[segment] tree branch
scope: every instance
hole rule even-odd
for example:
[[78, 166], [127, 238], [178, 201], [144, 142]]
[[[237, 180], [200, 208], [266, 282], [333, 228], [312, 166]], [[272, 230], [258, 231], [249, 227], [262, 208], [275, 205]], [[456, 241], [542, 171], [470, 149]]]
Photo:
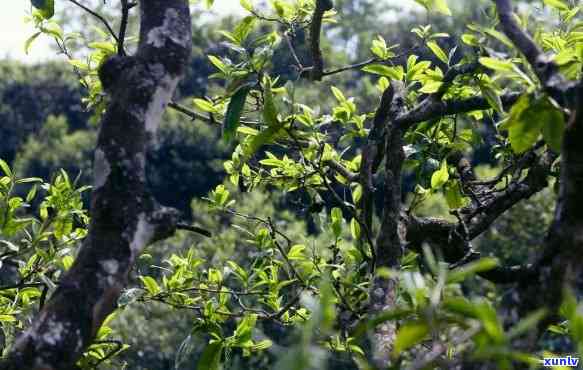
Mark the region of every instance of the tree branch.
[[481, 196], [481, 204], [472, 206], [468, 209], [462, 210], [460, 223], [451, 223], [437, 218], [420, 218], [413, 216], [407, 216], [407, 237], [408, 247], [414, 250], [421, 251], [422, 244], [426, 242], [435, 248], [440, 248], [446, 262], [455, 263], [466, 257], [471, 251], [469, 242], [479, 236], [491, 226], [499, 216], [519, 202], [546, 188], [548, 184], [547, 179], [552, 165], [557, 155], [548, 151], [538, 157], [531, 153], [531, 161], [525, 161], [523, 165], [531, 168], [524, 179], [510, 183], [504, 191], [488, 193], [488, 196]]
[[566, 107], [568, 99], [574, 95], [574, 84], [567, 81], [561, 74], [558, 67], [550, 55], [546, 55], [526, 32], [519, 25], [513, 13], [511, 0], [495, 0], [498, 15], [504, 34], [509, 38], [517, 49], [521, 52], [532, 67], [534, 71], [547, 93], [561, 105]]
[[[406, 130], [418, 123], [437, 118], [449, 115], [465, 113], [480, 110], [490, 109], [491, 107], [486, 99], [478, 96], [459, 100], [450, 100], [442, 101], [436, 100], [433, 96], [429, 96], [412, 109], [399, 115], [395, 120], [395, 124], [399, 126], [401, 129]], [[502, 103], [505, 108], [512, 106], [520, 97], [521, 93], [508, 93], [501, 96]]]
[[82, 4], [75, 0], [68, 0], [72, 3], [91, 15], [97, 19], [103, 24], [114, 39], [115, 40], [117, 44], [119, 44], [119, 40], [115, 32], [106, 19], [102, 16], [101, 15]]
[[332, 0], [316, 0], [316, 4], [310, 26], [310, 48], [312, 59], [311, 79], [315, 81], [320, 81], [323, 75], [324, 63], [320, 45], [321, 32], [323, 17], [325, 12], [333, 8]]

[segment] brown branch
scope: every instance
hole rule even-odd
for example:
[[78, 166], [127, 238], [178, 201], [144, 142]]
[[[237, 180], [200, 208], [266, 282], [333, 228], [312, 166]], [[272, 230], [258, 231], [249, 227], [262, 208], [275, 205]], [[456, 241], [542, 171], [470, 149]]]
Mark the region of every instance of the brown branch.
[[[437, 101], [433, 96], [429, 96], [412, 109], [399, 115], [395, 120], [395, 124], [404, 130], [408, 129], [418, 123], [450, 115], [465, 113], [481, 110], [489, 109], [492, 107], [485, 98], [479, 96], [458, 100]], [[508, 93], [500, 97], [505, 108], [512, 106], [518, 99], [522, 95], [519, 93]]]
[[289, 50], [293, 57], [297, 67], [300, 72], [304, 70], [304, 68], [300, 60], [292, 43], [292, 41], [290, 37], [288, 32], [285, 32], [284, 35]]
[[358, 181], [359, 177], [359, 175], [355, 173], [354, 173], [349, 170], [336, 160], [331, 159], [324, 162], [327, 165], [332, 169], [343, 177], [352, 182]]
[[331, 10], [333, 6], [332, 0], [316, 0], [316, 4], [310, 25], [310, 34], [309, 38], [310, 42], [310, 48], [312, 59], [311, 79], [315, 81], [320, 81], [323, 75], [324, 63], [320, 44], [322, 23], [324, 14], [327, 11]]
[[407, 216], [407, 237], [408, 247], [414, 250], [421, 251], [421, 247], [424, 242], [428, 242], [433, 248], [439, 248], [445, 260], [451, 263], [455, 263], [463, 259], [471, 252], [469, 242], [480, 235], [489, 228], [497, 218], [519, 202], [530, 197], [548, 186], [547, 178], [550, 172], [551, 167], [557, 156], [549, 151], [524, 163], [525, 168], [530, 167], [528, 174], [524, 179], [510, 183], [504, 191], [490, 193], [488, 197], [481, 198], [481, 204], [470, 207], [470, 209], [462, 210], [460, 223], [451, 223], [437, 218], [420, 218], [413, 216]]
[[[172, 109], [190, 118], [194, 121], [195, 120], [199, 120], [204, 122], [213, 124], [217, 122], [213, 118], [212, 116], [208, 116], [197, 112], [186, 107], [174, 101], [170, 101], [167, 106]], [[240, 120], [241, 123], [249, 125], [256, 125], [260, 123], [258, 121]]]
[[122, 15], [120, 23], [120, 27], [118, 35], [118, 55], [122, 56], [126, 55], [124, 46], [125, 38], [129, 17], [129, 13], [132, 8], [138, 4], [136, 3], [131, 3], [127, 0], [121, 0], [122, 10]]
[[322, 77], [324, 77], [340, 73], [351, 70], [358, 69], [377, 62], [380, 60], [377, 58], [371, 58], [367, 60], [362, 62], [361, 62], [341, 67], [336, 69], [325, 71], [322, 73]]
[[176, 229], [180, 230], [184, 230], [192, 232], [197, 233], [206, 237], [211, 238], [213, 234], [209, 231], [203, 228], [183, 223], [179, 223], [176, 225]]

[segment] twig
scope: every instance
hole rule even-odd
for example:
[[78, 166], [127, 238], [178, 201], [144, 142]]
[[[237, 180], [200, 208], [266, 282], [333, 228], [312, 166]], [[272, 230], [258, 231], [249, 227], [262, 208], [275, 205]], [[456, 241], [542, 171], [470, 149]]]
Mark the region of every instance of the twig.
[[104, 17], [75, 0], [69, 0], [69, 1], [82, 9], [91, 15], [99, 20], [107, 29], [118, 45], [119, 45], [119, 40], [116, 34], [112, 28], [109, 23]]
[[288, 32], [285, 32], [284, 35], [289, 49], [293, 57], [300, 72], [304, 70], [304, 68], [300, 60], [299, 59], [291, 40]]
[[372, 58], [365, 61], [345, 66], [335, 69], [327, 71], [323, 71], [322, 75], [323, 77], [332, 75], [355, 69], [359, 69], [370, 64], [376, 63], [380, 60], [376, 58]]
[[[168, 103], [168, 107], [173, 109], [187, 116], [193, 120], [200, 120], [204, 122], [210, 123], [214, 123], [216, 122], [212, 117], [201, 114], [173, 101]], [[245, 120], [239, 121], [244, 124], [252, 125], [256, 125], [260, 122]]]

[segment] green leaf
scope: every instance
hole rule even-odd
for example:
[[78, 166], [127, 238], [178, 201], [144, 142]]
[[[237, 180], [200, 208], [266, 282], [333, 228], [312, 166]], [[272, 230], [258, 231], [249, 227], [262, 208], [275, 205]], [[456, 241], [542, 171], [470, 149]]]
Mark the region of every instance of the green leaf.
[[362, 71], [380, 75], [388, 77], [394, 80], [402, 80], [404, 75], [404, 71], [402, 66], [390, 67], [384, 65], [378, 64], [372, 64], [362, 68]]
[[25, 54], [28, 54], [32, 45], [32, 44], [41, 33], [42, 32], [37, 32], [31, 36], [25, 41], [24, 48]]
[[10, 168], [6, 162], [4, 160], [0, 159], [0, 167], [7, 177], [12, 178], [13, 178], [13, 174]]
[[227, 68], [223, 61], [215, 56], [211, 55], [209, 55], [208, 58], [211, 63], [218, 69], [222, 72], [225, 73], [227, 72]]
[[421, 342], [428, 334], [430, 330], [428, 324], [421, 322], [411, 322], [405, 324], [399, 328], [394, 345], [393, 352], [393, 357], [397, 358], [402, 352]]
[[337, 100], [342, 103], [343, 102], [344, 102], [347, 100], [342, 91], [334, 86], [333, 87], [332, 85], [331, 90]]
[[255, 351], [259, 351], [267, 349], [271, 347], [273, 343], [272, 342], [271, 340], [267, 339], [265, 339], [252, 345], [251, 349]]
[[238, 127], [240, 123], [240, 117], [242, 113], [245, 103], [247, 96], [251, 89], [250, 85], [246, 84], [238, 88], [231, 97], [224, 119], [223, 124], [223, 137], [227, 142], [233, 139]]
[[264, 96], [263, 118], [265, 122], [269, 126], [274, 126], [278, 125], [277, 110], [273, 96], [272, 85], [272, 81], [268, 78], [264, 78], [264, 89], [263, 98]]
[[196, 98], [192, 100], [196, 107], [202, 111], [211, 113], [215, 113], [216, 111], [214, 105], [210, 102], [204, 99], [203, 99]]
[[446, 160], [443, 160], [439, 169], [432, 174], [431, 181], [431, 185], [432, 189], [438, 189], [442, 187], [449, 179], [449, 175], [448, 168]]
[[246, 10], [251, 12], [252, 10], [253, 12], [253, 6], [250, 0], [240, 0], [240, 5]]
[[45, 19], [50, 19], [54, 14], [54, 0], [31, 0], [32, 5], [38, 10], [40, 15]]
[[336, 207], [332, 209], [331, 214], [331, 227], [334, 234], [336, 238], [339, 238], [342, 232], [342, 226], [343, 216], [342, 211], [340, 208]]
[[140, 276], [140, 279], [144, 285], [146, 289], [151, 295], [155, 295], [161, 291], [161, 290], [157, 283], [152, 277], [148, 276]]
[[87, 62], [81, 60], [73, 59], [68, 59], [68, 63], [83, 72], [85, 72], [89, 71], [90, 68]]
[[504, 343], [505, 339], [504, 332], [501, 324], [497, 316], [496, 310], [492, 307], [490, 303], [485, 301], [475, 305], [475, 311], [478, 318], [482, 323], [482, 325], [487, 335], [491, 337], [495, 342], [499, 344]]
[[447, 283], [455, 283], [460, 282], [466, 279], [467, 277], [472, 276], [480, 272], [487, 271], [492, 269], [498, 266], [498, 261], [496, 258], [486, 257], [467, 264], [451, 271], [448, 275], [447, 279]]
[[544, 307], [529, 314], [523, 318], [507, 332], [507, 339], [512, 339], [516, 337], [520, 336], [530, 330], [537, 326], [540, 321], [547, 315], [547, 311]]
[[461, 208], [466, 205], [465, 199], [462, 195], [461, 187], [459, 181], [455, 180], [457, 181], [452, 181], [449, 185], [445, 187], [445, 196], [449, 209], [457, 209]]
[[537, 141], [538, 137], [542, 133], [549, 146], [555, 150], [560, 151], [561, 144], [564, 131], [564, 118], [562, 112], [551, 103], [548, 98], [544, 97], [532, 101], [528, 95], [524, 95], [512, 106], [508, 120], [501, 127], [509, 132], [509, 139], [512, 149], [517, 153], [522, 153], [531, 148], [533, 144]]
[[438, 12], [448, 16], [451, 16], [452, 14], [447, 4], [446, 0], [433, 0], [433, 9]]
[[350, 228], [352, 236], [355, 240], [361, 239], [360, 238], [361, 232], [361, 228], [359, 222], [354, 218], [353, 217], [350, 223]]
[[43, 33], [50, 35], [59, 39], [62, 40], [63, 36], [64, 36], [63, 31], [59, 24], [53, 21], [48, 21], [50, 22], [45, 22], [40, 28]]
[[479, 63], [488, 68], [497, 71], [512, 72], [513, 70], [513, 63], [509, 61], [488, 57], [483, 57], [479, 58]]
[[248, 157], [252, 156], [261, 147], [273, 139], [283, 127], [284, 123], [277, 118], [277, 108], [274, 101], [272, 88], [270, 79], [266, 78], [264, 85], [264, 103], [262, 115], [264, 120], [268, 127], [252, 138], [245, 150], [245, 155]]
[[304, 259], [303, 251], [306, 249], [306, 246], [302, 244], [296, 244], [291, 247], [287, 254], [288, 259], [293, 260], [297, 260]]
[[113, 54], [116, 53], [116, 45], [110, 42], [92, 42], [88, 44], [88, 47], [98, 50], [101, 50], [109, 54]]
[[433, 11], [449, 16], [451, 15], [451, 12], [447, 4], [446, 0], [415, 0], [416, 2], [424, 7], [429, 11]]
[[481, 92], [484, 97], [488, 102], [492, 108], [501, 113], [503, 112], [503, 107], [500, 95], [490, 84], [480, 83], [479, 86]]
[[235, 28], [233, 32], [236, 39], [238, 45], [242, 44], [249, 35], [253, 30], [256, 24], [256, 18], [253, 16], [246, 16]]
[[543, 0], [544, 4], [548, 6], [552, 7], [558, 10], [564, 11], [568, 11], [569, 10], [569, 6], [568, 5], [564, 0]]
[[447, 55], [439, 45], [434, 41], [429, 41], [428, 43], [427, 41], [427, 46], [443, 63], [448, 64], [449, 59], [448, 59]]
[[445, 309], [451, 312], [470, 318], [476, 318], [477, 316], [476, 308], [476, 304], [471, 302], [465, 298], [461, 297], [445, 297], [442, 304]]
[[552, 149], [558, 153], [560, 153], [563, 140], [565, 127], [564, 116], [561, 111], [549, 103], [548, 109], [545, 114], [540, 118], [544, 123], [542, 127], [542, 134], [545, 141]]
[[197, 370], [220, 370], [220, 363], [223, 347], [223, 342], [218, 342], [209, 343], [203, 352], [197, 366]]
[[15, 322], [17, 321], [15, 317], [13, 315], [1, 314], [0, 315], [0, 322]]

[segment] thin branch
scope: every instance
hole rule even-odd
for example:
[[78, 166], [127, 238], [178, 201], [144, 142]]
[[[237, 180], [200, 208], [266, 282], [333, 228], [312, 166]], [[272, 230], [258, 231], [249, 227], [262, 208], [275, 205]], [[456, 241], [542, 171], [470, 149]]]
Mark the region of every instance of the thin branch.
[[285, 38], [289, 49], [291, 53], [300, 72], [304, 70], [304, 68], [296, 52], [291, 39], [288, 32], [285, 32], [284, 35]]
[[178, 223], [175, 227], [179, 230], [184, 230], [193, 232], [204, 236], [210, 238], [212, 237], [212, 233], [208, 230], [200, 227], [183, 223]]
[[[199, 120], [204, 122], [213, 124], [218, 122], [211, 116], [208, 116], [197, 112], [190, 109], [174, 101], [170, 101], [168, 104], [168, 107], [176, 111], [185, 115], [193, 120]], [[260, 123], [258, 121], [240, 120], [241, 123], [249, 125], [256, 125]]]
[[91, 15], [99, 20], [107, 29], [118, 45], [119, 45], [119, 40], [115, 32], [112, 28], [107, 20], [102, 16], [101, 15], [82, 4], [75, 0], [69, 0], [69, 1], [82, 9]]
[[129, 17], [129, 12], [133, 7], [137, 5], [137, 3], [131, 3], [126, 0], [121, 0], [122, 10], [122, 15], [120, 23], [120, 27], [118, 37], [118, 55], [122, 56], [126, 55], [124, 47], [125, 38]]
[[329, 167], [342, 176], [352, 182], [357, 181], [358, 181], [359, 177], [359, 174], [354, 173], [349, 170], [336, 160], [331, 159], [326, 161], [323, 163], [329, 166]]
[[322, 76], [323, 77], [332, 75], [355, 69], [359, 69], [366, 66], [380, 61], [376, 58], [372, 58], [365, 61], [345, 66], [335, 69], [327, 71], [323, 71]]

